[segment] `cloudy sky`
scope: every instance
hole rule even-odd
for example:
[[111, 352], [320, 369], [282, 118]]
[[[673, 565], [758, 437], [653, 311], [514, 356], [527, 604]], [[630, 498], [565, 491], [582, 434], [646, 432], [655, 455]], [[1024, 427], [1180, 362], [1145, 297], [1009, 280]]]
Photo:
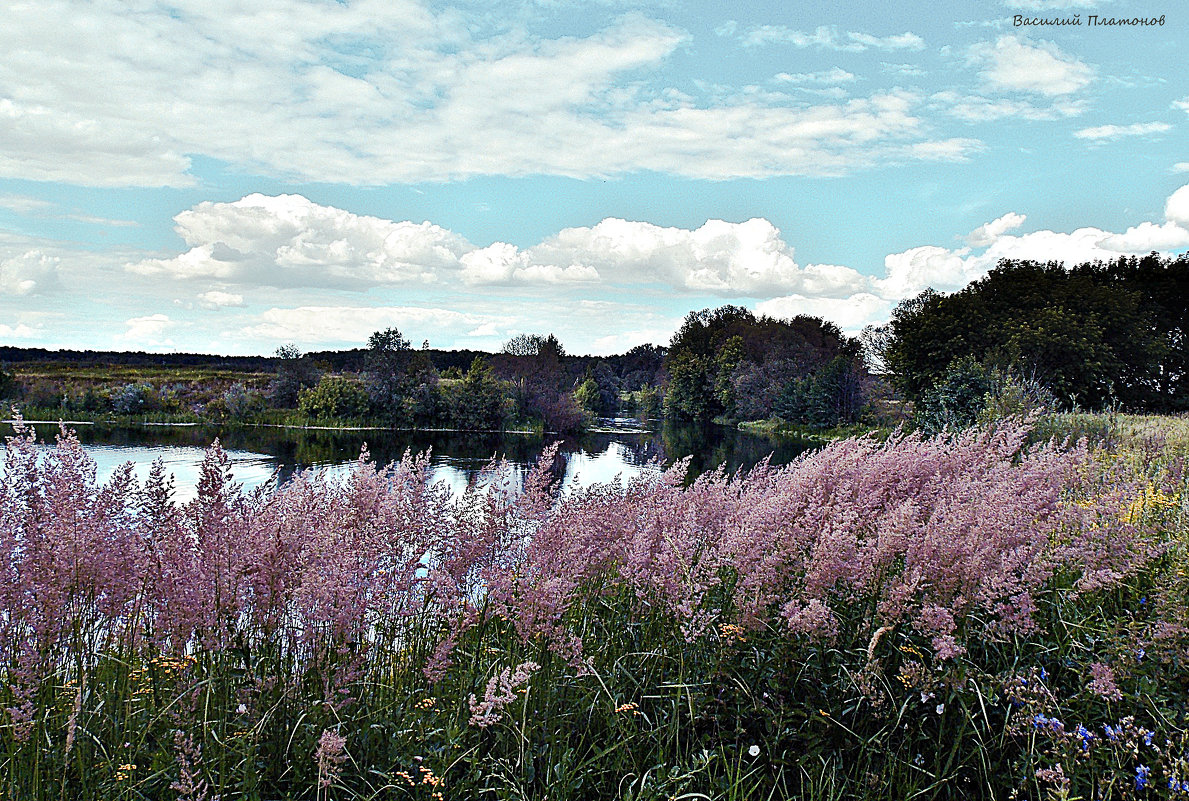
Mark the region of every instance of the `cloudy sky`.
[[[416, 344], [492, 349], [519, 332], [555, 332], [572, 353], [616, 353], [643, 342], [666, 343], [687, 311], [731, 303], [782, 317], [810, 312], [855, 332], [926, 287], [954, 291], [1006, 257], [1077, 261], [1189, 248], [1189, 10], [1146, 0], [993, 0], [721, 3], [684, 0], [170, 0], [7, 0], [0, 12], [0, 343], [30, 346], [265, 354], [290, 341], [304, 350], [360, 346], [372, 331], [395, 325]], [[1093, 25], [1090, 21], [1162, 16], [1164, 25]]]

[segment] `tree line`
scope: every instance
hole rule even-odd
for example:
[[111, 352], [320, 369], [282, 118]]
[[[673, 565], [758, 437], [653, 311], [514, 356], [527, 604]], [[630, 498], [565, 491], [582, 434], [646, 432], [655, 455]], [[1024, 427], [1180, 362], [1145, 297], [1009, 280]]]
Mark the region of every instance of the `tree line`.
[[1072, 409], [1120, 408], [1140, 412], [1168, 413], [1189, 410], [1189, 372], [1186, 360], [1186, 326], [1189, 315], [1189, 258], [1154, 254], [1085, 263], [1067, 269], [1059, 262], [1004, 260], [985, 277], [948, 296], [929, 290], [898, 305], [887, 325], [864, 332], [869, 353], [890, 381], [915, 406], [918, 419], [927, 427], [967, 424], [1010, 396], [1018, 406]]

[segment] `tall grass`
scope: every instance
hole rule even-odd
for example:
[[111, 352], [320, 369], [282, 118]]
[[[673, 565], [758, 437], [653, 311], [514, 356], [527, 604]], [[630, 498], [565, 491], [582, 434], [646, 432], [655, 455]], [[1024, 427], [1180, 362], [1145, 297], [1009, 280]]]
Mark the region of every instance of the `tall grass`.
[[345, 480], [307, 474], [279, 487], [245, 494], [230, 480], [228, 460], [216, 443], [207, 454], [196, 500], [178, 507], [160, 466], [141, 487], [126, 470], [98, 486], [94, 467], [68, 432], [51, 455], [39, 459], [29, 431], [10, 438], [0, 490], [0, 792], [13, 799], [428, 799], [1113, 798], [1189, 796], [1186, 750], [1187, 546], [1183, 465], [1152, 450], [1113, 454], [1078, 444], [1026, 445], [1027, 429], [1012, 425], [948, 437], [842, 440], [785, 467], [704, 476], [683, 487], [681, 464], [663, 475], [557, 493], [548, 450], [521, 490], [501, 464], [460, 498], [429, 482], [427, 456], [379, 469], [364, 456]]

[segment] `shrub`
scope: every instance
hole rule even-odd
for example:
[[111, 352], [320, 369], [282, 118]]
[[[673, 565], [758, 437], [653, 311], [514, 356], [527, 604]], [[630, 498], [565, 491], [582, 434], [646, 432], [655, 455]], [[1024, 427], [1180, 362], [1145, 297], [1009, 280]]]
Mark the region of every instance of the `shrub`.
[[299, 411], [309, 417], [327, 421], [359, 418], [366, 414], [369, 404], [368, 395], [357, 382], [345, 377], [325, 375], [321, 378], [315, 387], [301, 390], [298, 400]]

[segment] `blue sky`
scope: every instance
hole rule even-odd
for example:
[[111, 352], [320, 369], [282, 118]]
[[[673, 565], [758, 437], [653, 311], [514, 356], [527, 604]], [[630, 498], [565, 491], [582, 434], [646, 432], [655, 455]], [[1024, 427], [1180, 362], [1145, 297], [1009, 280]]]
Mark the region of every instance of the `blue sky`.
[[[416, 344], [493, 349], [514, 334], [555, 332], [572, 353], [612, 353], [645, 342], [666, 343], [687, 311], [734, 302], [776, 316], [818, 314], [854, 333], [928, 286], [949, 292], [981, 276], [1001, 258], [1083, 260], [1189, 249], [1189, 11], [1130, 0], [980, 0], [976, 2], [762, 3], [359, 0], [15, 1], [0, 14], [0, 343], [29, 346], [264, 354], [292, 341], [304, 350], [360, 346], [374, 330], [396, 325]], [[1164, 17], [1164, 25], [1090, 25], [1096, 20]]]

